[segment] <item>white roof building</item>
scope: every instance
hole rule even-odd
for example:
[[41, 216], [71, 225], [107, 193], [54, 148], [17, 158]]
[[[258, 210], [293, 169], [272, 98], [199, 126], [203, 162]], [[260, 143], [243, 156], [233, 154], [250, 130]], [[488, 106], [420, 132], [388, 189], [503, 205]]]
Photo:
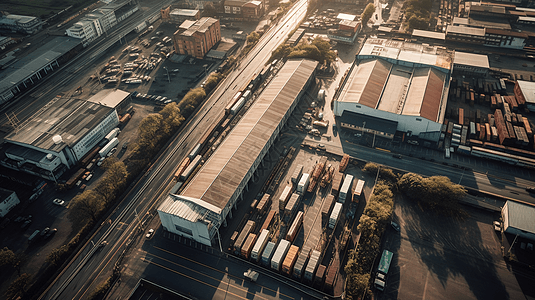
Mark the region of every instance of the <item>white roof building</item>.
[[535, 207], [521, 203], [512, 201], [507, 201], [502, 209], [503, 229], [505, 233], [509, 233], [513, 235], [517, 235], [522, 238], [531, 239], [529, 240], [535, 241]]

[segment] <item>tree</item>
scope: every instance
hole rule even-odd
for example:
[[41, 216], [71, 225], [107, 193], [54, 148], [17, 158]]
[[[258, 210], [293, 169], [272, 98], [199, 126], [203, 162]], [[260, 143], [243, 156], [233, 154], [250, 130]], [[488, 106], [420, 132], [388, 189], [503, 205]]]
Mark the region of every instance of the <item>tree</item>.
[[213, 2], [204, 2], [203, 9], [203, 16], [214, 16], [218, 13], [217, 12], [216, 8]]
[[184, 120], [184, 118], [182, 115], [178, 106], [175, 102], [171, 102], [164, 107], [160, 113], [163, 117], [162, 124], [164, 128], [164, 132], [168, 135], [172, 135], [180, 126]]
[[405, 173], [398, 181], [398, 185], [401, 191], [409, 198], [419, 202], [431, 208], [436, 208], [440, 207], [448, 209], [456, 209], [459, 201], [461, 199], [466, 195], [466, 190], [460, 185], [452, 183], [450, 179], [444, 176], [434, 176], [426, 178], [414, 173]]
[[26, 273], [25, 273], [21, 275], [15, 280], [15, 281], [11, 283], [6, 292], [6, 299], [15, 299], [18, 297], [22, 297], [25, 293], [30, 283], [31, 277], [32, 276]]
[[369, 3], [366, 7], [361, 15], [361, 19], [362, 25], [364, 28], [375, 11], [375, 7], [373, 3]]
[[259, 40], [260, 36], [256, 31], [252, 31], [247, 37], [247, 43], [250, 44], [254, 44]]
[[222, 78], [222, 76], [220, 73], [212, 72], [208, 77], [204, 86], [204, 89], [207, 94], [209, 93], [215, 88]]
[[100, 180], [97, 186], [94, 191], [102, 197], [104, 203], [109, 203], [116, 198], [117, 194], [121, 191], [125, 184], [128, 176], [128, 172], [124, 163], [119, 161], [107, 166], [106, 176]]
[[161, 125], [163, 117], [159, 114], [150, 114], [146, 117], [142, 119], [138, 128], [138, 136], [137, 147], [145, 153], [153, 153], [160, 140], [161, 136], [162, 136]]
[[368, 162], [362, 169], [362, 171], [369, 174], [374, 175], [377, 173], [378, 168], [377, 164], [370, 162]]
[[359, 296], [362, 296], [368, 288], [368, 284], [370, 279], [370, 273], [364, 274], [348, 274], [346, 283], [346, 287], [347, 295], [346, 299], [360, 299]]
[[293, 49], [294, 48], [287, 44], [281, 44], [273, 51], [271, 57], [269, 61], [270, 62], [274, 61], [275, 59], [279, 60], [283, 58], [288, 56], [292, 51]]
[[88, 221], [94, 222], [97, 220], [104, 206], [104, 201], [101, 196], [92, 190], [87, 190], [73, 198], [73, 203], [69, 212], [68, 216], [72, 223], [79, 228], [83, 227]]
[[12, 267], [15, 265], [16, 257], [15, 253], [7, 247], [4, 247], [4, 248], [0, 250], [0, 269], [4, 269], [8, 267]]
[[59, 265], [62, 261], [64, 256], [68, 249], [68, 245], [63, 245], [59, 248], [54, 249], [47, 255], [46, 262], [51, 265], [55, 266]]

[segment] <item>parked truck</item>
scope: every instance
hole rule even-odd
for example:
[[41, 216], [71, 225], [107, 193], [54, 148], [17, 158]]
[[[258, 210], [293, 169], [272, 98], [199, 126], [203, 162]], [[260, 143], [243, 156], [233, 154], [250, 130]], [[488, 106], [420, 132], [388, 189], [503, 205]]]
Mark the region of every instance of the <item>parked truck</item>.
[[307, 190], [310, 180], [310, 174], [308, 173], [303, 173], [297, 187], [297, 193], [304, 195]]
[[343, 173], [339, 172], [335, 172], [332, 181], [332, 185], [331, 194], [335, 197], [337, 197], [339, 192], [340, 187], [343, 176]]
[[345, 201], [347, 197], [348, 193], [351, 197], [351, 189], [353, 181], [353, 176], [349, 174], [346, 174], [346, 175], [341, 188], [340, 189], [338, 198], [338, 202], [343, 203], [345, 203]]
[[330, 229], [334, 229], [338, 220], [342, 207], [342, 203], [338, 202], [335, 204], [330, 216], [328, 225]]
[[290, 247], [290, 242], [286, 240], [282, 239], [279, 243], [271, 260], [271, 268], [277, 271], [280, 271], [284, 257], [285, 257]]
[[279, 209], [284, 209], [289, 198], [291, 197], [292, 193], [292, 189], [293, 189], [291, 185], [287, 185], [284, 189], [279, 198]]
[[258, 262], [260, 259], [263, 251], [268, 242], [269, 236], [269, 230], [265, 229], [263, 229], [260, 234], [251, 252], [251, 260]]
[[392, 261], [393, 253], [387, 250], [384, 250], [381, 257], [377, 271], [375, 281], [375, 286], [378, 290], [383, 291], [386, 285], [386, 277], [388, 273], [391, 262]]
[[115, 137], [103, 147], [99, 152], [99, 156], [102, 157], [106, 157], [109, 152], [115, 147], [118, 145], [119, 141], [117, 138], [118, 137]]
[[244, 273], [244, 277], [248, 279], [248, 280], [252, 282], [256, 282], [259, 276], [259, 273], [255, 271], [251, 270], [253, 269], [249, 269], [245, 272]]
[[276, 244], [275, 243], [270, 241], [270, 242], [267, 243], [265, 248], [263, 252], [262, 251], [261, 261], [262, 265], [266, 267], [270, 266], [271, 260], [276, 248]]
[[353, 193], [352, 201], [358, 204], [361, 198], [363, 193], [363, 189], [366, 181], [358, 179], [355, 190]]

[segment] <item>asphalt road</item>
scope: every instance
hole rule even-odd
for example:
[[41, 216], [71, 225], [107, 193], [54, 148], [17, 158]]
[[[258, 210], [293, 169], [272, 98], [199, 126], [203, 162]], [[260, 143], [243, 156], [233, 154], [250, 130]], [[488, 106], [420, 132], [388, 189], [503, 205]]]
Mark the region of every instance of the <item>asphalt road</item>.
[[[306, 13], [306, 1], [297, 2], [288, 15], [279, 22], [277, 26], [263, 35], [258, 44], [224, 81], [220, 85], [199, 111], [187, 124], [171, 144], [151, 167], [144, 177], [133, 189], [109, 220], [104, 222], [90, 243], [86, 244], [75, 259], [41, 297], [45, 299], [80, 299], [86, 297], [100, 284], [108, 278], [115, 264], [128, 248], [133, 233], [139, 230], [139, 225], [154, 214], [159, 202], [173, 184], [172, 175], [181, 161], [189, 152], [214, 121], [218, 119], [227, 103], [254, 75], [260, 72], [272, 52], [299, 23]], [[98, 245], [107, 240], [107, 244], [99, 249]]]

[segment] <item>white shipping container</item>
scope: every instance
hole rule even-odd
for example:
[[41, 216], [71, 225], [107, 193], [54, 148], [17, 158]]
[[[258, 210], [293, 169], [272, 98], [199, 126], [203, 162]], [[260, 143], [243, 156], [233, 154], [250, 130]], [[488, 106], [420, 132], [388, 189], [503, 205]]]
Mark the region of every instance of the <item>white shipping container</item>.
[[291, 195], [292, 190], [292, 186], [290, 185], [289, 185], [285, 187], [282, 193], [279, 198], [279, 209], [284, 209], [286, 205], [286, 203]]
[[188, 178], [198, 165], [200, 162], [202, 157], [199, 155], [196, 156], [194, 160], [190, 163], [186, 169], [180, 176], [180, 180], [184, 181], [185, 180]]
[[314, 250], [313, 250], [310, 256], [310, 258], [307, 265], [306, 266], [305, 270], [304, 277], [306, 280], [311, 281], [314, 279], [314, 275], [319, 264], [319, 259], [321, 255], [320, 251]]
[[260, 233], [260, 235], [255, 244], [251, 253], [251, 259], [257, 262], [259, 261], [260, 257], [260, 255], [264, 249], [268, 241], [269, 234], [269, 230], [265, 229]]
[[338, 202], [344, 203], [346, 199], [347, 195], [350, 191], [353, 179], [353, 176], [349, 174], [347, 174], [345, 178], [339, 193]]
[[309, 184], [310, 174], [308, 173], [303, 173], [297, 187], [297, 192], [301, 194], [301, 195], [305, 193], [307, 189]]
[[275, 270], [279, 271], [283, 261], [290, 247], [290, 242], [286, 240], [282, 239], [284, 240], [281, 240], [275, 251], [271, 260], [271, 268]]
[[341, 209], [342, 209], [342, 203], [338, 202], [337, 202], [334, 207], [330, 217], [329, 220], [329, 228], [334, 229], [339, 217]]
[[236, 115], [238, 111], [242, 108], [245, 103], [246, 99], [243, 97], [241, 97], [232, 107], [230, 112], [232, 115]]
[[108, 141], [110, 141], [114, 138], [120, 133], [120, 129], [118, 128], [114, 128], [113, 130], [108, 133], [105, 137]]
[[294, 171], [294, 172], [291, 178], [291, 182], [295, 184], [297, 184], [299, 181], [300, 177], [302, 173], [303, 167], [303, 165], [299, 164]]
[[106, 157], [106, 156], [111, 150], [112, 149], [118, 145], [119, 141], [116, 137], [115, 137], [102, 148], [99, 152], [100, 157]]
[[197, 156], [197, 153], [198, 155], [202, 145], [200, 143], [196, 145], [192, 150], [188, 156], [191, 160], [192, 159]]

